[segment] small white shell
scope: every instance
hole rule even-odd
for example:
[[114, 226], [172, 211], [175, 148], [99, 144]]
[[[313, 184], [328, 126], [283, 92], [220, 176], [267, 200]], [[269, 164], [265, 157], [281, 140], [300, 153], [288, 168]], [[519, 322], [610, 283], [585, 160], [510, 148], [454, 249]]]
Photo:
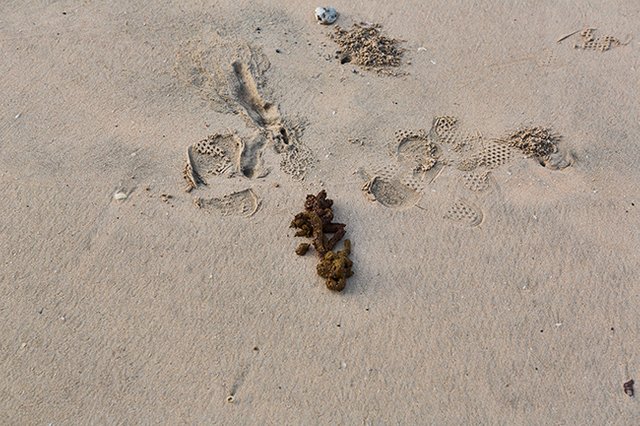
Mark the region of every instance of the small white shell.
[[125, 193], [121, 191], [118, 191], [114, 193], [113, 198], [118, 201], [124, 200], [128, 198], [128, 195]]
[[331, 7], [317, 7], [315, 10], [315, 14], [316, 18], [320, 24], [329, 25], [334, 23], [337, 19], [338, 14], [335, 8]]

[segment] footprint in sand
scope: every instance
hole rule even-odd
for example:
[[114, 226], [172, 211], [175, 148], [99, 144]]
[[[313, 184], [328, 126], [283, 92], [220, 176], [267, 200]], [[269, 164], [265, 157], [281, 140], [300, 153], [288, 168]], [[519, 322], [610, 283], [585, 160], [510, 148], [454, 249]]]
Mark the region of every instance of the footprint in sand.
[[480, 209], [468, 201], [463, 199], [458, 199], [448, 208], [444, 216], [444, 218], [464, 226], [473, 227], [481, 224], [483, 220], [484, 216]]
[[429, 131], [420, 130], [416, 131], [399, 131], [395, 133], [395, 139], [389, 150], [390, 158], [386, 164], [375, 167], [373, 173], [364, 175], [367, 181], [363, 188], [368, 197], [379, 202], [385, 206], [395, 208], [410, 208], [418, 202], [426, 186], [433, 182], [445, 167], [456, 165], [481, 137], [478, 133], [468, 134], [459, 131], [456, 118], [447, 116], [435, 118]]
[[[232, 130], [225, 133], [211, 135], [187, 148], [185, 165], [183, 171], [183, 177], [187, 184], [187, 192], [208, 184], [212, 179], [217, 179], [224, 185], [223, 179], [250, 179], [262, 177], [268, 175], [268, 169], [264, 168], [261, 153], [261, 148], [265, 143], [264, 136], [258, 133], [251, 138], [242, 138]], [[197, 206], [211, 213], [217, 213], [224, 216], [235, 215], [249, 217], [257, 211], [260, 201], [256, 194], [250, 188], [242, 191], [231, 193], [221, 197], [207, 198], [197, 197], [194, 201]]]
[[303, 180], [307, 171], [316, 161], [312, 151], [302, 143], [301, 138], [304, 128], [303, 120], [282, 118], [277, 104], [263, 100], [259, 88], [265, 86], [264, 73], [271, 67], [268, 59], [261, 50], [241, 40], [223, 37], [214, 32], [204, 36], [199, 40], [186, 43], [178, 54], [175, 69], [175, 76], [208, 102], [215, 111], [238, 114], [243, 117], [249, 127], [262, 134], [264, 138], [258, 145], [245, 144], [246, 149], [243, 158], [250, 159], [269, 146], [281, 157], [280, 168], [294, 179]]
[[622, 42], [615, 37], [609, 35], [597, 37], [597, 39], [594, 34], [596, 29], [591, 28], [587, 28], [580, 32], [581, 41], [574, 45], [574, 49], [593, 50], [603, 52], [616, 47], [627, 45], [631, 41]]
[[433, 179], [437, 171], [435, 167], [437, 163], [436, 153], [438, 148], [432, 141], [428, 133], [422, 130], [416, 131], [400, 131], [395, 133], [395, 141], [388, 148], [391, 159], [387, 164], [377, 166], [371, 175], [363, 174], [366, 181], [363, 188], [369, 199], [377, 201], [386, 207], [397, 208], [409, 208], [417, 203], [426, 183]]
[[209, 213], [218, 214], [224, 216], [237, 216], [250, 217], [256, 212], [260, 204], [260, 200], [254, 192], [250, 189], [236, 192], [217, 198], [201, 198], [199, 197], [194, 200], [194, 204], [199, 208]]
[[[300, 141], [304, 128], [302, 121], [294, 122], [282, 118], [277, 105], [264, 100], [259, 90], [264, 84], [263, 75], [270, 65], [268, 59], [259, 50], [241, 41], [222, 38], [217, 34], [209, 34], [209, 44], [197, 41], [188, 43], [178, 55], [175, 69], [178, 77], [210, 103], [215, 110], [241, 115], [254, 134], [247, 138], [239, 136], [235, 130], [214, 134], [188, 147], [183, 174], [189, 192], [207, 183], [207, 179], [221, 177], [256, 179], [267, 176], [270, 169], [264, 165], [263, 154], [269, 148], [280, 156], [280, 169], [295, 180], [302, 180], [316, 161], [312, 151]], [[196, 199], [198, 203], [212, 211], [244, 215], [255, 212], [251, 199], [258, 197], [250, 189], [218, 198], [212, 198], [208, 200]], [[230, 200], [236, 203], [240, 196], [250, 201], [243, 202], [251, 207], [241, 209], [219, 207]], [[256, 209], [260, 202], [255, 202]]]
[[[476, 196], [488, 191], [497, 185], [492, 175], [495, 170], [514, 161], [518, 153], [535, 159], [542, 165], [555, 171], [571, 165], [571, 157], [559, 146], [560, 137], [548, 129], [536, 127], [521, 129], [513, 132], [504, 138], [485, 139], [479, 132], [465, 132], [460, 129], [456, 117], [441, 116], [434, 118], [430, 132], [419, 131], [413, 132], [398, 131], [390, 152], [390, 158], [386, 164], [374, 168], [374, 173], [361, 173], [366, 182], [362, 188], [369, 199], [374, 200], [386, 207], [398, 209], [414, 207], [419, 201], [425, 190], [446, 169], [456, 180], [460, 186]], [[463, 198], [455, 197], [445, 209], [442, 217], [452, 222], [468, 227], [478, 226], [484, 221], [484, 214], [482, 209]]]
[[465, 187], [470, 190], [474, 192], [481, 192], [486, 191], [490, 186], [491, 180], [490, 171], [484, 171], [482, 172], [469, 172], [463, 173], [462, 178], [462, 182]]

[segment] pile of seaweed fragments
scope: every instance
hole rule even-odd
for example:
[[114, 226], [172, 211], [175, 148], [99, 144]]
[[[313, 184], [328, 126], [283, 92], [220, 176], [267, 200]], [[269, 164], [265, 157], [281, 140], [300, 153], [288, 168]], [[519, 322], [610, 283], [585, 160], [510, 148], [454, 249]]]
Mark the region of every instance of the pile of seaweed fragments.
[[504, 140], [508, 145], [516, 148], [523, 152], [526, 156], [542, 158], [558, 152], [558, 144], [560, 140], [560, 136], [554, 133], [549, 128], [534, 127], [517, 130]]
[[[298, 230], [295, 235], [312, 239], [312, 244], [320, 258], [317, 268], [318, 275], [326, 279], [326, 285], [330, 290], [341, 291], [345, 288], [347, 279], [353, 275], [352, 269], [352, 262], [349, 258], [351, 247], [350, 240], [345, 240], [343, 250], [333, 252], [335, 245], [345, 236], [345, 224], [333, 222], [333, 200], [327, 198], [326, 190], [322, 190], [317, 196], [307, 195], [303, 212], [297, 214], [291, 223], [291, 227]], [[305, 255], [311, 244], [302, 242], [295, 250], [296, 254]], [[329, 239], [326, 234], [333, 234]]]
[[398, 46], [399, 40], [389, 38], [381, 34], [380, 29], [380, 25], [374, 24], [354, 24], [350, 30], [346, 30], [336, 25], [335, 32], [330, 36], [342, 49], [336, 52], [341, 63], [353, 63], [367, 69], [373, 69], [380, 73], [393, 74], [388, 68], [391, 67], [398, 67], [401, 63], [401, 58], [404, 50]]

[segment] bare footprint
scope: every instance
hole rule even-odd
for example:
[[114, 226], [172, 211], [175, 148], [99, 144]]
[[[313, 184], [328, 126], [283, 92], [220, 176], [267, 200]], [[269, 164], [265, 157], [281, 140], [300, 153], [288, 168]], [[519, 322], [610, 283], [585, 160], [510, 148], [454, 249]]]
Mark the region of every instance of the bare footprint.
[[246, 189], [241, 191], [232, 193], [219, 198], [196, 198], [194, 201], [195, 205], [207, 212], [217, 214], [223, 216], [236, 216], [251, 217], [258, 209], [260, 204], [260, 200], [252, 189]]
[[259, 178], [264, 177], [269, 174], [269, 169], [264, 166], [262, 155], [264, 150], [268, 143], [268, 141], [262, 133], [257, 133], [251, 138], [243, 142], [239, 160], [239, 170], [242, 175], [248, 178]]

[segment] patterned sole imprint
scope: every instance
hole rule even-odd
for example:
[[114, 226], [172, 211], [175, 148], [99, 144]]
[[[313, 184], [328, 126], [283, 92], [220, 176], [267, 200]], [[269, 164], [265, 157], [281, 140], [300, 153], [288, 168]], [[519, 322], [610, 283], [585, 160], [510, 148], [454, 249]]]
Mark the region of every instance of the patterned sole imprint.
[[481, 224], [484, 216], [481, 210], [467, 201], [462, 199], [457, 199], [448, 209], [444, 216], [444, 218], [466, 227], [474, 227]]
[[219, 198], [196, 198], [194, 202], [196, 206], [208, 212], [224, 216], [236, 216], [251, 217], [258, 209], [260, 204], [260, 200], [254, 192], [250, 188], [245, 190], [229, 194]]
[[503, 144], [495, 142], [487, 142], [484, 147], [474, 158], [477, 162], [478, 166], [482, 167], [483, 166], [489, 169], [495, 169], [509, 162], [513, 157], [513, 150], [509, 147]]
[[463, 185], [468, 189], [475, 192], [480, 192], [484, 191], [488, 189], [490, 185], [490, 171], [479, 172], [468, 172], [463, 174], [462, 179]]
[[609, 50], [614, 47], [622, 46], [628, 44], [630, 40], [626, 42], [622, 42], [618, 39], [609, 35], [598, 37], [594, 36], [595, 29], [591, 28], [586, 28], [580, 33], [581, 37], [581, 41], [575, 44], [573, 48], [585, 50], [593, 50], [603, 52]]
[[221, 176], [225, 175], [229, 176], [240, 171], [240, 166], [241, 154], [244, 148], [244, 142], [234, 133], [221, 134], [211, 135], [204, 139], [188, 147], [187, 152], [186, 164], [182, 175], [187, 183], [187, 191], [194, 189], [200, 184], [207, 185], [206, 178], [213, 176]]
[[[264, 100], [259, 90], [264, 83], [263, 75], [271, 67], [267, 57], [257, 48], [237, 39], [222, 37], [214, 32], [205, 35], [199, 40], [187, 43], [178, 54], [175, 69], [177, 77], [199, 93], [216, 111], [237, 114], [243, 117], [248, 125], [262, 133], [262, 138], [256, 138], [246, 143], [241, 155], [239, 170], [246, 177], [260, 177], [264, 171], [258, 167], [262, 153], [267, 147], [266, 141], [272, 141], [276, 152], [281, 155], [280, 168], [298, 181], [304, 178], [308, 169], [316, 162], [310, 149], [301, 143], [302, 126], [292, 125], [280, 115], [278, 105]], [[200, 183], [195, 175], [189, 186]], [[185, 176], [195, 171], [193, 165], [190, 172], [185, 166]]]

